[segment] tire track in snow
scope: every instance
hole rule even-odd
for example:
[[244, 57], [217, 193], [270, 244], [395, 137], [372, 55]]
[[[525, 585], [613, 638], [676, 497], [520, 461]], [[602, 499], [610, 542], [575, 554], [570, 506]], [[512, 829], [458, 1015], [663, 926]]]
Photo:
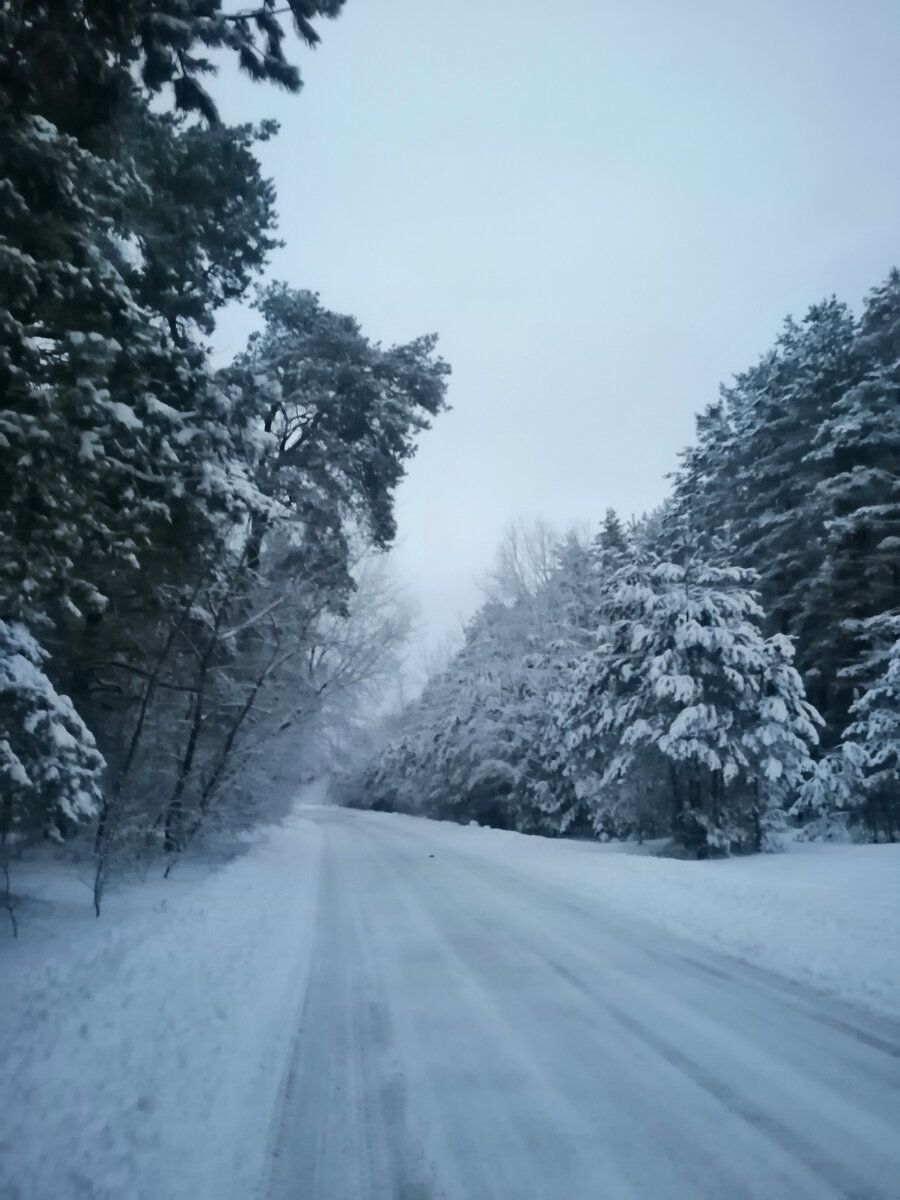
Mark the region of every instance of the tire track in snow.
[[415, 1156], [406, 1143], [406, 1084], [393, 1052], [392, 1023], [373, 972], [360, 926], [362, 918], [339, 865], [338, 856], [326, 825], [311, 973], [278, 1114], [271, 1175], [265, 1195], [270, 1200], [431, 1200], [433, 1193], [418, 1177]]

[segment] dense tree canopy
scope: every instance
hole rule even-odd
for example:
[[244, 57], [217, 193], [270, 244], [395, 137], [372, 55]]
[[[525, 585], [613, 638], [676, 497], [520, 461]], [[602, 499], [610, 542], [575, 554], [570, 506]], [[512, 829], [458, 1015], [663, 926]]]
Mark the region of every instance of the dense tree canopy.
[[444, 406], [447, 371], [430, 334], [403, 346], [383, 347], [367, 339], [353, 318], [327, 311], [312, 292], [271, 284], [258, 294], [264, 327], [229, 368], [213, 369], [209, 341], [222, 306], [245, 299], [278, 245], [275, 188], [262, 174], [255, 147], [278, 132], [274, 122], [228, 127], [219, 120], [210, 86], [220, 64], [296, 92], [301, 76], [289, 59], [289, 29], [308, 48], [318, 43], [317, 18], [337, 16], [342, 0], [265, 0], [228, 11], [219, 0], [11, 1], [0, 10], [0, 395], [0, 774], [3, 780], [0, 838], [8, 849], [30, 833], [67, 832], [96, 816], [96, 907], [117, 854], [157, 843], [180, 852], [209, 824], [257, 819], [269, 789], [260, 780], [260, 763], [292, 755], [295, 779], [358, 714], [357, 703], [393, 663], [405, 625], [402, 604], [370, 560], [394, 538], [393, 496], [420, 433]]

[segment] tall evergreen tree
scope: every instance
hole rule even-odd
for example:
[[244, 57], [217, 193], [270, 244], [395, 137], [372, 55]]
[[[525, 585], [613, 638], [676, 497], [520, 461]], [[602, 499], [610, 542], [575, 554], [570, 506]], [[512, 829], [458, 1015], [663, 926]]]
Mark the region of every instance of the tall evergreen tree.
[[855, 354], [866, 370], [863, 377], [840, 396], [829, 419], [818, 428], [810, 456], [822, 474], [815, 498], [826, 516], [822, 562], [808, 592], [808, 606], [828, 622], [832, 658], [849, 694], [850, 685], [871, 683], [872, 652], [877, 648], [880, 626], [893, 614], [900, 619], [900, 272], [895, 271], [868, 298], [855, 341]]
[[100, 780], [104, 764], [93, 739], [68, 698], [59, 694], [45, 673], [46, 653], [22, 625], [0, 621], [0, 845], [13, 835], [18, 837], [38, 831], [54, 836], [95, 815], [100, 799]]
[[810, 768], [809, 747], [815, 743], [817, 714], [804, 700], [801, 681], [790, 665], [791, 646], [781, 635], [766, 641], [759, 630], [762, 612], [750, 591], [754, 576], [743, 570], [711, 567], [697, 559], [683, 565], [639, 558], [616, 573], [601, 611], [597, 647], [578, 664], [558, 714], [569, 771], [583, 793], [592, 795], [597, 828], [602, 828], [613, 812], [617, 823], [637, 822], [648, 805], [668, 814], [672, 835], [690, 850], [761, 848], [767, 832], [779, 823], [787, 796]]
[[[416, 436], [443, 407], [448, 367], [435, 353], [436, 335], [423, 336], [405, 345], [385, 349], [368, 341], [353, 318], [324, 310], [316, 295], [276, 285], [262, 293], [259, 304], [267, 325], [262, 333], [251, 338], [249, 350], [221, 375], [249, 429], [247, 445], [254, 464], [254, 482], [264, 496], [292, 518], [306, 545], [300, 556], [316, 554], [323, 565], [329, 559], [337, 588], [347, 581], [347, 522], [358, 522], [377, 546], [386, 547], [394, 537], [393, 492], [414, 449]], [[270, 519], [262, 514], [253, 521], [247, 563], [255, 570]]]
[[858, 780], [862, 795], [856, 800], [873, 837], [894, 842], [900, 835], [900, 641], [896, 641], [885, 658], [882, 672], [851, 708], [852, 721], [846, 732], [845, 752], [859, 773]]
[[[128, 649], [132, 670], [154, 679], [153, 637], [142, 648], [151, 661], [140, 661], [142, 634], [165, 618], [164, 592], [177, 607], [190, 593], [204, 559], [216, 561], [238, 522], [268, 511], [271, 503], [257, 488], [246, 413], [236, 415], [233, 398], [210, 374], [205, 341], [220, 305], [241, 296], [275, 244], [273, 194], [253, 154], [253, 140], [271, 135], [274, 126], [222, 128], [204, 81], [215, 73], [209, 52], [229, 51], [248, 75], [297, 90], [300, 75], [286, 60], [284, 15], [289, 15], [302, 42], [316, 44], [315, 17], [337, 15], [342, 0], [292, 0], [285, 10], [268, 0], [229, 15], [218, 0], [85, 0], [76, 4], [11, 0], [0, 8], [0, 150], [4, 165], [0, 198], [0, 620], [27, 622], [53, 652], [51, 658], [29, 641], [55, 687], [74, 688], [79, 702], [114, 684], [94, 670], [98, 640], [117, 660]], [[164, 95], [179, 115], [161, 115], [153, 98]]]
[[827, 717], [833, 738], [842, 726], [849, 700], [837, 676], [842, 662], [832, 639], [833, 617], [810, 604], [810, 584], [821, 572], [825, 557], [827, 515], [819, 489], [824, 473], [822, 462], [812, 452], [820, 428], [834, 416], [839, 401], [861, 374], [853, 319], [846, 306], [833, 299], [811, 308], [801, 325], [788, 320], [774, 350], [722, 392], [722, 399], [698, 421], [698, 445], [684, 454], [684, 464], [675, 482], [678, 513], [704, 541], [707, 552], [757, 571], [770, 630], [797, 638], [798, 664], [811, 698]]

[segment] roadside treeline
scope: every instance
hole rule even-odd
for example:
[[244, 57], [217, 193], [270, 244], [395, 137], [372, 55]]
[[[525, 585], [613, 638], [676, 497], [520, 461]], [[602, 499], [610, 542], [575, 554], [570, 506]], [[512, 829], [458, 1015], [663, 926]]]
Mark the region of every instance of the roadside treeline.
[[390, 669], [403, 632], [403, 615], [374, 559], [394, 539], [393, 494], [418, 434], [443, 407], [447, 372], [430, 335], [389, 349], [369, 341], [353, 318], [327, 311], [310, 292], [272, 284], [257, 294], [263, 328], [229, 367], [213, 370], [209, 346], [219, 309], [246, 296], [277, 243], [274, 189], [261, 173], [254, 146], [275, 134], [275, 124], [224, 126], [206, 85], [219, 63], [296, 92], [301, 78], [285, 54], [290, 25], [302, 44], [316, 45], [315, 18], [337, 16], [343, 0], [267, 0], [229, 15], [218, 0], [11, 1], [0, 11], [0, 397], [0, 842], [8, 853], [30, 836], [63, 836], [93, 821], [99, 904], [112, 850], [142, 844], [179, 852], [212, 820], [252, 821], [260, 777], [287, 745], [296, 757], [312, 731], [352, 710], [353, 699]]
[[683, 454], [671, 497], [661, 510], [626, 529], [610, 511], [595, 538], [552, 539], [543, 527], [510, 532], [487, 602], [466, 628], [463, 646], [397, 720], [379, 757], [344, 785], [348, 801], [542, 833], [635, 837], [671, 835], [684, 850], [701, 854], [771, 846], [788, 820], [824, 835], [849, 826], [873, 840], [895, 840], [900, 828], [900, 276], [895, 270], [869, 297], [858, 320], [836, 299], [814, 306], [800, 324], [788, 319], [774, 348], [733, 382], [697, 420], [697, 443]]

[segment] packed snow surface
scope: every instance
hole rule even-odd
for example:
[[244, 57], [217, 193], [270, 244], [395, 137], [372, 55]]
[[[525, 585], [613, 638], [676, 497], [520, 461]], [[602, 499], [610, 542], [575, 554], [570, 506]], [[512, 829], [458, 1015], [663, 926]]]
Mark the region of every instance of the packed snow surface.
[[814, 1199], [899, 1196], [900, 1150], [896, 1133], [900, 1062], [900, 846], [799, 846], [782, 855], [703, 863], [675, 862], [588, 843], [553, 841], [397, 816], [308, 807], [225, 866], [185, 870], [111, 895], [99, 922], [90, 917], [88, 889], [68, 890], [58, 871], [26, 879], [41, 895], [22, 910], [21, 937], [0, 942], [2, 990], [0, 1193], [6, 1200], [143, 1197], [155, 1200], [380, 1200], [715, 1198]]

